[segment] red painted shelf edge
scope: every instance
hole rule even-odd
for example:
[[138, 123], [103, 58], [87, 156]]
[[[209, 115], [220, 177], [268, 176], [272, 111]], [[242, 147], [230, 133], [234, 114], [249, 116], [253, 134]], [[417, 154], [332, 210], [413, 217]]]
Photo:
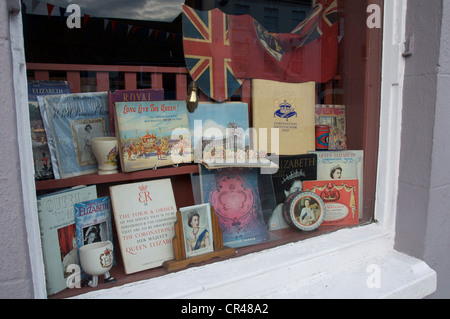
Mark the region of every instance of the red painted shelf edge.
[[199, 173], [198, 164], [184, 164], [177, 167], [161, 167], [161, 168], [132, 172], [128, 173], [120, 172], [116, 174], [107, 175], [89, 174], [63, 179], [56, 179], [36, 181], [36, 190], [38, 191], [83, 185], [88, 185], [130, 181], [137, 180], [165, 177], [194, 173]]

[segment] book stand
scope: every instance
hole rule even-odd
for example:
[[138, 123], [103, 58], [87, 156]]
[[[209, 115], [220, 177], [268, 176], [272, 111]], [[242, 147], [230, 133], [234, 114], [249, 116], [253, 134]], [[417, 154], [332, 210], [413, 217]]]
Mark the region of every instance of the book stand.
[[177, 220], [174, 225], [175, 235], [173, 239], [174, 259], [166, 261], [162, 265], [165, 270], [169, 272], [177, 271], [186, 268], [188, 265], [198, 263], [204, 262], [216, 257], [227, 257], [235, 254], [235, 249], [223, 246], [223, 237], [221, 228], [219, 226], [219, 222], [212, 206], [211, 208], [211, 217], [213, 232], [213, 239], [214, 251], [200, 255], [186, 258], [185, 244], [184, 239], [184, 233], [182, 225], [182, 216], [180, 211], [177, 211]]

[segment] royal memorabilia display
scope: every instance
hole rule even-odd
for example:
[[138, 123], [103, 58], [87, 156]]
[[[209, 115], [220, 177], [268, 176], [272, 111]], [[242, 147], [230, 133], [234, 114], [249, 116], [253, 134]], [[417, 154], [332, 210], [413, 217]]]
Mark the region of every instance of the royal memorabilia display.
[[92, 148], [93, 152], [98, 164], [98, 175], [105, 175], [118, 173], [118, 141], [116, 137], [97, 137], [92, 139]]
[[187, 258], [214, 251], [213, 236], [213, 232], [211, 216], [211, 206], [208, 204], [201, 204], [203, 205], [198, 205], [180, 208], [185, 246], [185, 252]]
[[196, 10], [186, 5], [182, 5], [183, 43], [186, 65], [192, 78], [204, 93], [215, 101], [222, 102], [230, 98], [240, 87], [245, 79], [263, 79], [283, 82], [298, 83], [311, 81], [321, 83], [329, 82], [336, 74], [338, 58], [338, 11], [337, 0], [316, 0], [314, 4], [310, 15], [288, 33], [271, 33], [263, 25], [248, 14], [238, 15], [226, 14], [217, 8], [209, 11]]
[[330, 127], [327, 125], [316, 125], [315, 128], [315, 135], [316, 151], [327, 151], [329, 146], [329, 141]]
[[316, 180], [317, 176], [317, 156], [314, 154], [302, 154], [304, 155], [288, 156], [282, 156], [278, 158], [279, 167], [277, 171], [273, 174], [271, 176], [277, 206], [276, 206], [267, 223], [268, 230], [276, 230], [289, 227], [289, 226], [284, 217], [282, 209], [284, 202], [290, 194], [297, 192], [302, 190], [302, 182], [306, 180]]
[[245, 155], [249, 148], [249, 127], [248, 104], [239, 102], [215, 103], [200, 102], [194, 112], [188, 113], [188, 117], [190, 129], [195, 162], [222, 165], [229, 163], [245, 162]]
[[131, 172], [141, 170], [154, 168], [188, 162], [192, 162], [191, 141], [188, 118], [188, 113], [185, 101], [143, 101], [139, 102], [116, 102], [115, 106], [116, 128], [116, 134], [119, 141], [119, 150], [121, 167], [123, 172]]
[[160, 266], [166, 261], [173, 258], [172, 240], [174, 235], [174, 224], [177, 210], [170, 178], [112, 186], [110, 188], [110, 193], [116, 229], [125, 271], [128, 274]]
[[76, 229], [75, 208], [76, 203], [92, 200], [97, 198], [96, 185], [90, 186], [75, 187], [44, 195], [38, 196], [37, 201], [38, 214], [40, 226], [42, 248], [45, 268], [47, 293], [51, 295], [58, 293], [67, 287], [66, 279], [73, 273], [70, 270], [73, 265], [79, 266], [79, 261]]
[[300, 191], [290, 194], [283, 205], [283, 213], [287, 222], [292, 228], [304, 231], [312, 231], [318, 228], [323, 222], [326, 216], [327, 210], [323, 200], [318, 196], [312, 192], [306, 192]]
[[[163, 268], [169, 272], [180, 270], [185, 268], [191, 264], [199, 263], [207, 261], [213, 258], [222, 258], [234, 255], [236, 251], [232, 248], [223, 246], [223, 234], [219, 224], [218, 218], [212, 206], [208, 203], [191, 206], [181, 208], [177, 213], [177, 220], [174, 225], [175, 233], [173, 240], [174, 259], [163, 262]], [[195, 230], [198, 225], [198, 231]]]
[[[260, 129], [267, 130], [267, 146], [264, 148], [260, 138], [259, 145], [253, 145], [253, 149], [257, 149], [269, 153], [274, 153], [280, 155], [292, 155], [305, 154], [315, 149], [315, 82], [299, 83], [285, 83], [266, 80], [252, 80], [252, 98], [253, 128], [259, 133]], [[272, 134], [273, 129], [278, 129], [278, 136]]]
[[263, 213], [258, 188], [258, 169], [242, 168], [228, 168], [209, 170], [200, 165], [201, 170], [200, 175], [202, 198], [203, 203], [209, 203], [214, 209], [219, 220], [219, 224], [223, 232], [223, 245], [234, 248], [252, 245], [264, 242], [269, 239], [268, 233], [264, 222]]
[[328, 127], [327, 147], [322, 147], [321, 140], [323, 143], [323, 140], [319, 139], [319, 149], [315, 148], [318, 150], [328, 150], [339, 151], [347, 149], [346, 138], [346, 124], [345, 105], [327, 105], [317, 104], [315, 108], [315, 122], [316, 126], [323, 127], [323, 126]]
[[258, 21], [248, 14], [238, 15], [228, 15], [228, 27], [230, 31], [231, 59], [232, 71], [238, 79], [263, 79], [284, 82], [298, 83], [312, 81], [319, 83], [325, 83], [329, 81], [336, 75], [338, 62], [338, 0], [315, 0], [308, 16], [298, 25], [286, 33], [273, 33], [267, 30], [267, 26], [262, 25], [263, 21]]
[[[75, 218], [77, 241], [78, 248], [93, 243], [105, 241], [109, 241], [113, 242], [113, 233], [110, 196], [103, 197], [87, 201], [76, 203], [74, 207], [75, 211]], [[111, 252], [111, 257], [115, 264], [114, 256]], [[83, 273], [81, 277], [85, 277]]]
[[234, 76], [231, 63], [231, 49], [229, 39], [227, 15], [220, 10], [216, 9], [209, 11], [202, 11], [196, 10], [186, 5], [182, 5], [183, 45], [186, 66], [192, 78], [200, 89], [209, 97], [215, 101], [222, 102], [229, 99], [241, 86], [243, 81]]
[[95, 288], [98, 284], [98, 276], [104, 275], [106, 281], [111, 279], [109, 272], [113, 265], [113, 243], [110, 241], [103, 241], [99, 242], [92, 243], [82, 246], [79, 250], [80, 263], [84, 272], [92, 276], [92, 278], [88, 283], [88, 285]]
[[95, 93], [85, 93], [39, 96], [38, 100], [48, 140], [55, 179], [65, 178], [83, 175], [97, 172], [97, 161], [92, 150], [92, 138], [97, 137], [110, 136], [110, 121], [108, 103], [108, 92], [97, 92]]
[[317, 180], [339, 180], [358, 179], [358, 196], [359, 200], [358, 204], [359, 210], [359, 217], [362, 218], [363, 206], [363, 177], [364, 155], [364, 150], [349, 150], [345, 151], [338, 151], [310, 152], [317, 155]]
[[303, 184], [303, 190], [309, 192], [315, 193], [322, 199], [325, 204], [326, 210], [326, 216], [323, 225], [357, 225], [359, 222], [358, 191], [358, 180], [328, 180], [326, 181], [305, 181]]
[[164, 100], [164, 89], [137, 89], [135, 90], [116, 90], [108, 92], [109, 105], [110, 119], [111, 135], [115, 136], [115, 102], [125, 102], [148, 101], [159, 101]]
[[35, 170], [35, 180], [51, 179], [54, 178], [50, 151], [48, 145], [47, 136], [37, 100], [37, 96], [48, 95], [65, 94], [70, 93], [70, 84], [66, 81], [44, 81], [30, 80], [28, 83], [28, 101], [30, 117], [31, 131], [31, 137], [33, 154], [33, 158]]

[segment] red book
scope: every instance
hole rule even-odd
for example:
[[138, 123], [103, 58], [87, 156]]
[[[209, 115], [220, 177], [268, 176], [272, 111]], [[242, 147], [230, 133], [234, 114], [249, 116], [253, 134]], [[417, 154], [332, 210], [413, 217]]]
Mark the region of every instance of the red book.
[[322, 225], [357, 225], [359, 222], [358, 191], [358, 180], [337, 180], [315, 181], [303, 181], [303, 191], [313, 192], [321, 197], [325, 204], [326, 210], [326, 216]]

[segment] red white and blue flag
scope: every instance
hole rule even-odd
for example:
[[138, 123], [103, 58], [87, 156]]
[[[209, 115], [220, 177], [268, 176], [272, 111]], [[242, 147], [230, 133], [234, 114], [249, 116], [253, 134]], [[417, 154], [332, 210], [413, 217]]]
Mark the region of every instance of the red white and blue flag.
[[209, 11], [197, 11], [183, 4], [183, 42], [186, 64], [192, 78], [204, 93], [214, 100], [221, 102], [231, 97], [241, 85], [245, 79], [262, 79], [295, 83], [313, 81], [319, 83], [325, 83], [331, 80], [337, 72], [338, 52], [338, 11], [337, 0], [316, 0], [310, 14], [303, 21], [289, 33], [270, 33], [256, 20], [249, 15], [228, 15], [217, 9]]
[[185, 59], [187, 67], [192, 78], [200, 89], [208, 96], [214, 100], [221, 102], [230, 98], [243, 83], [235, 77], [232, 69], [231, 60], [231, 52], [228, 26], [227, 15], [217, 9], [209, 11], [197, 11], [183, 4], [183, 43]]

